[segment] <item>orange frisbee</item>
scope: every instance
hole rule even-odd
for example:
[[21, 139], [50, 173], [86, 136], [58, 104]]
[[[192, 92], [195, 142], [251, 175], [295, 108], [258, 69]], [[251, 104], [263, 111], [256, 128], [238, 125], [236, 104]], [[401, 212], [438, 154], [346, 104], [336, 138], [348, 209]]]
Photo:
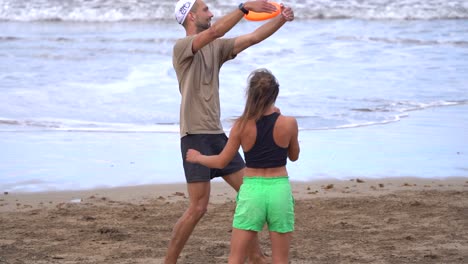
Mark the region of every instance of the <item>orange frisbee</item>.
[[279, 4], [275, 2], [269, 2], [274, 5], [275, 5], [277, 9], [275, 12], [271, 13], [261, 12], [257, 12], [249, 11], [249, 13], [245, 15], [245, 19], [252, 21], [261, 21], [265, 20], [270, 19], [276, 16], [281, 12], [281, 8]]

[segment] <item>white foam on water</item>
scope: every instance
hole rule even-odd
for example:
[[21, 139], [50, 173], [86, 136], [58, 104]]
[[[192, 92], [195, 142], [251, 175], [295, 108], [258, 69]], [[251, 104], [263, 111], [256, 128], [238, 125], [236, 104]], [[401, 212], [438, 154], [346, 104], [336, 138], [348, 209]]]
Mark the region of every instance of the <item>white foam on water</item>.
[[[38, 0], [1, 0], [0, 5], [0, 20], [11, 21], [70, 21], [93, 22], [142, 21], [174, 20], [173, 12], [175, 3], [173, 0], [154, 1], [148, 0], [124, 1], [97, 0], [81, 1]], [[468, 2], [461, 0], [446, 1], [442, 0], [428, 0], [424, 1], [414, 0], [397, 0], [393, 1], [383, 0], [345, 1], [333, 0], [291, 0], [286, 3], [294, 8], [297, 19], [336, 19], [351, 18], [375, 20], [390, 19], [398, 20], [415, 19], [468, 19]], [[209, 2], [210, 9], [214, 14], [216, 18], [231, 11], [237, 6], [238, 2], [233, 0], [223, 1], [218, 0]]]

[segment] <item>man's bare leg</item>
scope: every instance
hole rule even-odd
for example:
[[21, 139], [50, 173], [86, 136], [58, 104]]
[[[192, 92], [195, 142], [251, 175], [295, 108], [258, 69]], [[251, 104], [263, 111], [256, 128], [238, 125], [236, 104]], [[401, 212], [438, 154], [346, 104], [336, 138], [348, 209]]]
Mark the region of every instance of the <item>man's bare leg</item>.
[[206, 213], [210, 195], [210, 182], [198, 182], [194, 183], [188, 183], [187, 187], [190, 203], [188, 208], [176, 223], [173, 229], [172, 235], [165, 258], [165, 264], [175, 264], [181, 252], [194, 229], [197, 224], [202, 217]]
[[[266, 264], [267, 262], [266, 258], [262, 252], [259, 242], [258, 238], [258, 234], [256, 234], [253, 238], [250, 245], [249, 245], [247, 254], [248, 258], [248, 263], [261, 264]], [[243, 181], [244, 171], [244, 169], [243, 169], [239, 171], [228, 175], [223, 177], [224, 180], [232, 187], [238, 192]]]

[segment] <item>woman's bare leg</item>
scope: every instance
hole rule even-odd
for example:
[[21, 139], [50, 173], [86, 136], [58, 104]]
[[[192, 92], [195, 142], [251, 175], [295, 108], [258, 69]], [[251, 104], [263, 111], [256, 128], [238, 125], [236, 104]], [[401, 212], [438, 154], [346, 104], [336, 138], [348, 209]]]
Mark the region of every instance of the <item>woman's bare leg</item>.
[[[258, 236], [259, 235], [255, 232], [256, 233], [255, 237], [251, 240], [251, 244], [249, 245], [247, 249], [248, 263], [255, 264], [265, 264], [267, 263], [266, 258], [262, 251], [260, 247]], [[239, 192], [240, 187], [243, 181], [244, 171], [243, 169], [239, 171], [229, 175], [223, 177], [224, 180], [237, 192]]]
[[233, 228], [231, 242], [229, 260], [228, 264], [244, 264], [247, 256], [247, 251], [253, 240], [257, 236], [257, 232], [244, 230]]
[[289, 262], [289, 252], [292, 235], [292, 232], [284, 233], [270, 232], [270, 236], [272, 247], [272, 258], [273, 264], [288, 264]]

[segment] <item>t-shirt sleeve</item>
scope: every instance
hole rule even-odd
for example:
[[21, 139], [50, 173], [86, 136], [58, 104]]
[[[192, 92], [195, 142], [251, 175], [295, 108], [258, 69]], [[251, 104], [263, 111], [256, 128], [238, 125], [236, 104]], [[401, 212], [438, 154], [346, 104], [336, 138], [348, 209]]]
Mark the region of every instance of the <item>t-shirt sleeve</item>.
[[193, 57], [194, 55], [192, 51], [192, 43], [194, 38], [193, 36], [189, 36], [182, 39], [177, 40], [174, 46], [173, 51], [173, 65], [175, 66], [180, 65], [189, 58]]
[[220, 50], [219, 54], [222, 55], [218, 58], [220, 58], [220, 62], [221, 64], [236, 57], [236, 54], [232, 53], [234, 52], [234, 46], [235, 38], [229, 38], [225, 39], [220, 39], [218, 40], [219, 46], [218, 46]]

